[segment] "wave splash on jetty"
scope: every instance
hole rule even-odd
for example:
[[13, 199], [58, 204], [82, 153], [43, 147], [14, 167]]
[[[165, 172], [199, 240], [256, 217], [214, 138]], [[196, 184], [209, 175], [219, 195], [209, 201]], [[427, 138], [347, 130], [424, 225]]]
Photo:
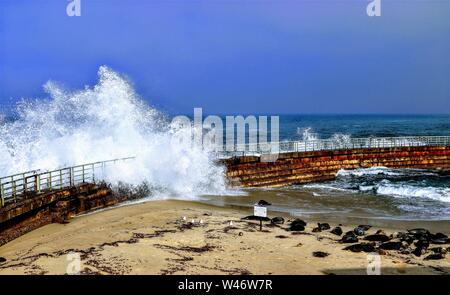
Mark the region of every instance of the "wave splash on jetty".
[[215, 164], [208, 154], [197, 148], [193, 148], [188, 140], [180, 141], [190, 135], [190, 131], [171, 126], [169, 119], [157, 110], [146, 105], [133, 88], [129, 81], [106, 66], [101, 66], [98, 72], [98, 84], [75, 91], [69, 91], [51, 80], [43, 86], [48, 95], [46, 99], [23, 100], [16, 106], [17, 117], [12, 121], [0, 124], [0, 175], [4, 176], [37, 169], [48, 170], [109, 159], [136, 156], [134, 161], [118, 163], [108, 168], [105, 174], [105, 180], [114, 184], [120, 181], [136, 185], [144, 183], [148, 184], [154, 193], [153, 197], [171, 197], [194, 198], [202, 194], [227, 194], [223, 168]]

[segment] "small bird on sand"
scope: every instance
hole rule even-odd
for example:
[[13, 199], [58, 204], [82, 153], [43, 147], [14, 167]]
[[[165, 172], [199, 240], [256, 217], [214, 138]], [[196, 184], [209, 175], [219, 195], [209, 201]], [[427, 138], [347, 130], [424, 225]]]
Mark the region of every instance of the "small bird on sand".
[[182, 220], [185, 221], [186, 221], [186, 216], [183, 216]]
[[203, 224], [203, 220], [201, 218], [200, 220], [200, 224]]
[[229, 223], [229, 226], [233, 226], [233, 222], [231, 220]]

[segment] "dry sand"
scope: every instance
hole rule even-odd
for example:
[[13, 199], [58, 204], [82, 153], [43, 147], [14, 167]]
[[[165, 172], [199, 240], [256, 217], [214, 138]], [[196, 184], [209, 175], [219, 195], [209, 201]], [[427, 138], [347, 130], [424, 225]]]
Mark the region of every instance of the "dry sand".
[[[0, 247], [0, 256], [5, 258], [6, 262], [0, 264], [0, 274], [65, 274], [70, 260], [69, 253], [75, 252], [81, 255], [81, 274], [366, 274], [368, 259], [367, 253], [356, 253], [342, 250], [346, 245], [338, 242], [339, 237], [328, 232], [311, 233], [315, 223], [309, 223], [304, 233], [298, 234], [286, 231], [287, 225], [273, 226], [266, 222], [261, 233], [258, 221], [242, 221], [240, 218], [251, 213], [234, 209], [216, 207], [192, 202], [178, 201], [153, 201], [145, 203], [114, 208], [74, 218], [68, 224], [53, 224], [42, 227]], [[387, 251], [386, 255], [381, 255], [381, 274], [450, 274], [450, 254], [444, 259], [436, 261], [426, 261], [411, 254], [407, 255], [399, 254], [395, 251]], [[327, 257], [319, 258], [312, 255], [315, 250], [330, 253]], [[343, 231], [354, 229], [354, 225], [343, 224]], [[197, 226], [188, 225], [193, 218]], [[396, 229], [385, 229], [388, 235]], [[372, 228], [369, 233], [375, 232], [378, 228]], [[204, 224], [197, 224], [201, 218]], [[184, 215], [187, 219], [184, 223], [182, 219]]]

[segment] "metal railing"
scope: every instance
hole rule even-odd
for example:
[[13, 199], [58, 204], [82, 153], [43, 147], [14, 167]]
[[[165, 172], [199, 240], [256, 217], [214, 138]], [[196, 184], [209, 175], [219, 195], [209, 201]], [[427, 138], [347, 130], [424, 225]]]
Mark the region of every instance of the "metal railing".
[[42, 172], [38, 170], [12, 175], [0, 178], [0, 208], [11, 202], [16, 202], [23, 199], [26, 199], [28, 195], [44, 192], [56, 189], [60, 189], [72, 187], [84, 183], [94, 183], [98, 180], [101, 180], [104, 175], [106, 165], [115, 163], [119, 161], [124, 161], [134, 159], [134, 157], [123, 158], [97, 162], [63, 168], [51, 171], [46, 171]]
[[216, 153], [218, 158], [227, 158], [237, 156], [241, 156], [295, 152], [321, 151], [347, 149], [364, 148], [380, 148], [403, 147], [426, 146], [450, 146], [450, 136], [411, 136], [407, 137], [377, 137], [359, 138], [319, 139], [315, 140], [293, 141], [276, 142], [260, 144], [255, 144], [235, 145], [233, 151], [222, 151]]

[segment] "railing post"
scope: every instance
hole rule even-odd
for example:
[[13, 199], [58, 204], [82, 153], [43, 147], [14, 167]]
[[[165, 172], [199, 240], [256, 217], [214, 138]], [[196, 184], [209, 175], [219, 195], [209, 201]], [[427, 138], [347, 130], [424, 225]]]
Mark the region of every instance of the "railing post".
[[50, 187], [50, 189], [51, 191], [53, 187], [52, 182], [53, 181], [52, 176], [52, 172], [49, 172]]
[[85, 169], [83, 164], [82, 167], [82, 183], [85, 183]]
[[72, 187], [74, 186], [74, 173], [73, 169], [75, 168], [71, 167], [69, 169], [69, 186]]
[[17, 201], [16, 196], [16, 183], [13, 179], [12, 184], [12, 193], [14, 198], [14, 202], [15, 202]]
[[0, 183], [1, 188], [0, 191], [0, 205], [1, 205], [0, 207], [3, 207], [5, 203], [3, 202], [5, 202], [4, 199], [4, 189], [3, 184]]
[[33, 176], [35, 177], [35, 187], [34, 189], [37, 194], [40, 190], [39, 177], [38, 175], [37, 175]]
[[28, 192], [27, 191], [27, 179], [24, 173], [23, 175], [23, 179], [24, 193]]

